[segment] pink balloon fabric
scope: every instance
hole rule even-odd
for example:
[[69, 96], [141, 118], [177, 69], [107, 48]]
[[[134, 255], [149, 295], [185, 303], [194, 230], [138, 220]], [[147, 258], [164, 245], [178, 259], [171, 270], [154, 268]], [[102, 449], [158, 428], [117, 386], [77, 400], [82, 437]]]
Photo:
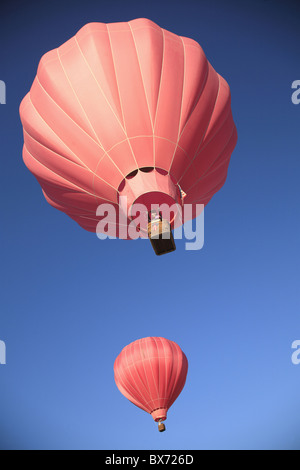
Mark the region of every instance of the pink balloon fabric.
[[[86, 230], [95, 231], [100, 218], [96, 216], [96, 210], [100, 203], [111, 203], [119, 214], [119, 199], [123, 191], [128, 195], [128, 214], [135, 200], [145, 201], [144, 194], [162, 195], [160, 201], [178, 202], [178, 192], [187, 194], [180, 204], [207, 204], [211, 198], [224, 184], [231, 155], [237, 140], [236, 128], [232, 117], [229, 86], [208, 62], [200, 45], [191, 39], [173, 34], [147, 19], [137, 19], [129, 22], [108, 24], [89, 23], [62, 46], [45, 54], [40, 61], [36, 77], [30, 91], [21, 102], [20, 115], [24, 130], [23, 160], [39, 182], [46, 199], [51, 205], [67, 214]], [[117, 220], [117, 237], [119, 226]]]
[[145, 411], [151, 414], [155, 421], [164, 421], [167, 417], [167, 412], [181, 392], [185, 384], [188, 368], [188, 362], [186, 356], [175, 342], [159, 337], [147, 337], [135, 341], [124, 348], [115, 360], [114, 369], [115, 382], [118, 388], [123, 395], [134, 404]]

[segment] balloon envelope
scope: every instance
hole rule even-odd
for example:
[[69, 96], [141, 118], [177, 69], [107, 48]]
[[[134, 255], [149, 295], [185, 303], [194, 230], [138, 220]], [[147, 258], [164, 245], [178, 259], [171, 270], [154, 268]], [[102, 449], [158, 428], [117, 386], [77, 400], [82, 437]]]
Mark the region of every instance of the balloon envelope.
[[23, 161], [41, 184], [46, 200], [53, 206], [67, 214], [85, 229], [91, 231], [101, 230], [98, 224], [103, 215], [95, 215], [99, 204], [110, 203], [117, 215], [105, 228], [106, 234], [126, 238], [120, 231], [133, 220], [130, 214], [134, 204], [141, 203], [148, 207], [152, 203], [176, 204], [180, 207], [189, 203], [194, 207], [189, 219], [197, 216], [197, 204], [206, 204], [225, 182], [230, 158], [237, 141], [237, 134], [231, 111], [229, 86], [208, 62], [200, 45], [192, 39], [178, 36], [145, 19], [138, 19], [125, 23], [90, 23], [83, 27], [76, 35], [61, 46], [45, 54], [40, 61], [36, 77], [30, 91], [21, 102], [20, 113], [24, 131]]
[[114, 369], [114, 375], [116, 384], [122, 394], [134, 404], [152, 415], [154, 421], [162, 421], [166, 419], [168, 410], [181, 392], [185, 384], [188, 368], [188, 362], [186, 356], [175, 342], [159, 337], [147, 337], [135, 341], [124, 348], [115, 360]]

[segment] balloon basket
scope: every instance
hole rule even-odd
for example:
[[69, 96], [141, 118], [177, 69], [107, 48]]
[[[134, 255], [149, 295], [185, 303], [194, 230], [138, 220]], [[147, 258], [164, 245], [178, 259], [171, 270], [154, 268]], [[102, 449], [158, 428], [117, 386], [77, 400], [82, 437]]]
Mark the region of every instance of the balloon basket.
[[167, 429], [166, 428], [163, 422], [160, 421], [158, 424], [158, 428], [159, 432], [163, 432]]
[[176, 250], [176, 247], [173, 235], [171, 230], [170, 225], [166, 220], [160, 220], [158, 221], [153, 221], [149, 222], [148, 227], [148, 236], [150, 240], [152, 246], [157, 256], [159, 256]]

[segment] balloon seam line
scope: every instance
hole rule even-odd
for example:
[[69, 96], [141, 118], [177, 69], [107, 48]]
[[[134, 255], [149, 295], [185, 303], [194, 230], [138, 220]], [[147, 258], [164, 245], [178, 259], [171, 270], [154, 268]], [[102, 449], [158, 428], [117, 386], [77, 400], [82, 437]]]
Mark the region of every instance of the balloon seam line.
[[138, 63], [143, 86], [145, 97], [147, 104], [148, 111], [149, 115], [150, 122], [151, 124], [153, 134], [154, 132], [154, 128], [150, 111], [150, 108], [146, 91], [143, 75], [138, 52], [135, 38], [129, 21], [128, 25], [129, 24], [130, 29], [134, 44], [137, 58]]
[[[156, 106], [154, 122], [153, 127], [154, 125], [154, 131], [156, 127], [157, 116], [161, 91], [162, 78], [164, 66], [165, 52], [165, 38], [164, 31], [165, 30], [161, 29], [162, 33], [163, 43], [163, 51], [161, 65], [161, 72], [160, 77], [159, 88]], [[156, 167], [156, 152], [155, 150], [154, 157], [154, 167]]]
[[[224, 151], [226, 154], [226, 150], [230, 143], [234, 134], [235, 128], [235, 126], [233, 126], [233, 129], [231, 134], [228, 140], [217, 157], [204, 174], [202, 174], [200, 178], [187, 189], [187, 192], [191, 190], [193, 188], [198, 185], [200, 181], [201, 181], [208, 176], [221, 167], [224, 163], [224, 161], [221, 162], [214, 170], [210, 172], [211, 167], [215, 164], [222, 154]], [[227, 161], [227, 158], [224, 160]]]
[[202, 137], [198, 145], [194, 155], [192, 159], [191, 160], [190, 165], [188, 165], [183, 174], [179, 180], [178, 183], [180, 183], [180, 182], [188, 170], [191, 166], [197, 155], [197, 153], [202, 144], [205, 137], [207, 131], [211, 122], [212, 117], [217, 103], [220, 89], [220, 80], [218, 74], [218, 90], [216, 96], [216, 97], [212, 111], [206, 127], [206, 129], [203, 133]]
[[117, 73], [113, 51], [112, 45], [110, 32], [109, 29], [108, 24], [106, 24], [107, 31], [109, 40], [110, 48], [112, 59], [114, 65], [114, 69], [117, 87], [118, 92], [119, 96], [119, 100], [121, 108], [123, 120], [124, 127], [124, 131], [127, 138], [128, 142], [130, 148], [137, 168], [138, 168], [138, 164], [134, 153], [130, 144], [127, 132], [125, 119], [120, 90], [118, 80]]
[[172, 167], [174, 159], [178, 146], [180, 135], [180, 131], [182, 116], [183, 103], [184, 93], [185, 84], [186, 66], [186, 56], [184, 43], [182, 37], [180, 37], [183, 49], [183, 56], [184, 64], [183, 75], [182, 86], [181, 103], [179, 120], [178, 127], [177, 141], [174, 150], [171, 162], [169, 168], [168, 172], [170, 175], [170, 171]]
[[[90, 193], [86, 190], [80, 186], [79, 186], [73, 182], [72, 182], [68, 180], [64, 177], [58, 173], [54, 171], [41, 162], [30, 152], [26, 146], [25, 145], [26, 150], [32, 158], [49, 171], [55, 175], [61, 178], [69, 184], [71, 184], [76, 188], [80, 189], [82, 191], [86, 194], [97, 197], [100, 199], [105, 199], [100, 196], [95, 196], [94, 194]], [[107, 201], [113, 203], [111, 204], [116, 204], [116, 202], [111, 201], [107, 199]]]

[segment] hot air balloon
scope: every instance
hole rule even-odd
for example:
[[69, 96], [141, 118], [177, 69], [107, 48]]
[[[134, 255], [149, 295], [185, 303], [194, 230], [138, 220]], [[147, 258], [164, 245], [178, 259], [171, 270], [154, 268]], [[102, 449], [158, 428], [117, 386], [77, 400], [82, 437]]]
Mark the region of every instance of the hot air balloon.
[[167, 412], [181, 392], [185, 384], [188, 368], [188, 362], [186, 357], [178, 345], [174, 342], [161, 337], [146, 337], [133, 342], [125, 347], [117, 357], [114, 364], [114, 375], [116, 384], [121, 393], [134, 404], [145, 411], [151, 414], [153, 418], [158, 424], [158, 428], [160, 432], [165, 431], [165, 426], [163, 422], [167, 417]]
[[[237, 134], [231, 110], [229, 85], [211, 66], [199, 44], [191, 39], [173, 34], [147, 19], [137, 19], [132, 21], [111, 24], [91, 23], [84, 26], [76, 35], [61, 46], [45, 54], [40, 61], [36, 77], [30, 90], [21, 103], [20, 114], [24, 132], [23, 160], [40, 184], [46, 199], [51, 205], [67, 214], [86, 230], [104, 233], [108, 236], [130, 239], [129, 227], [135, 227], [142, 237], [149, 237], [157, 254], [173, 251], [176, 247], [171, 233], [174, 227], [196, 217], [225, 182], [230, 158], [237, 141]], [[168, 218], [162, 216], [161, 206], [172, 208]], [[153, 205], [157, 211], [157, 220], [153, 221], [151, 217]], [[136, 206], [144, 208], [141, 219], [135, 211]], [[106, 207], [113, 208], [113, 216], [108, 217]], [[183, 209], [188, 206], [193, 208], [187, 215]], [[140, 220], [146, 220], [145, 227]]]

